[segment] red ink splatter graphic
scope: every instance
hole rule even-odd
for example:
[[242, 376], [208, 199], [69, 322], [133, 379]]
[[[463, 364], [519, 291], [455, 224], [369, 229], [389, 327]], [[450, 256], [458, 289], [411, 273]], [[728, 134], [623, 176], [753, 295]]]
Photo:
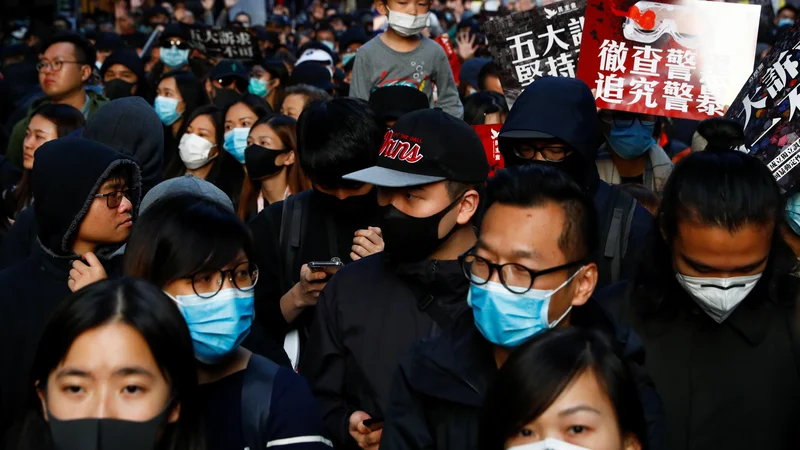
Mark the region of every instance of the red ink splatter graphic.
[[655, 28], [656, 15], [654, 11], [650, 10], [646, 11], [642, 14], [636, 5], [630, 7], [627, 13], [616, 8], [612, 9], [613, 13], [618, 16], [627, 17], [631, 19], [635, 22], [642, 28], [646, 30], [651, 30]]

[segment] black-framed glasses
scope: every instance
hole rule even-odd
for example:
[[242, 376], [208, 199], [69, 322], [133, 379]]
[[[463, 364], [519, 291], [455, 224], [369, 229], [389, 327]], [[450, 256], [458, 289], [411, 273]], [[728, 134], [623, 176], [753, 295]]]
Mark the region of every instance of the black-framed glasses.
[[635, 121], [639, 121], [640, 125], [647, 126], [654, 125], [657, 120], [657, 116], [646, 114], [639, 114], [626, 112], [605, 110], [600, 113], [600, 119], [604, 122], [612, 125], [617, 128], [622, 129], [630, 128], [634, 123]]
[[501, 283], [506, 289], [515, 294], [524, 294], [531, 289], [537, 277], [578, 266], [584, 264], [584, 261], [576, 261], [555, 267], [538, 271], [535, 271], [517, 263], [495, 264], [475, 254], [475, 247], [458, 257], [464, 274], [471, 283], [477, 285], [485, 285], [492, 277], [495, 271], [498, 272]]
[[121, 204], [123, 197], [126, 198], [130, 201], [130, 197], [131, 191], [129, 188], [124, 190], [116, 191], [105, 194], [97, 194], [93, 196], [96, 198], [104, 198], [105, 196], [108, 208], [113, 209], [117, 208]]
[[40, 72], [45, 68], [53, 72], [57, 72], [61, 70], [64, 64], [71, 64], [84, 65], [85, 63], [77, 61], [67, 61], [57, 60], [52, 62], [46, 61], [39, 61], [36, 66], [37, 71]]
[[514, 151], [517, 156], [523, 159], [530, 160], [534, 160], [538, 152], [547, 162], [562, 162], [568, 155], [570, 151], [567, 147], [547, 146], [543, 146], [539, 147], [525, 143], [522, 143], [514, 145]]
[[200, 297], [204, 299], [209, 299], [217, 295], [221, 290], [226, 278], [230, 279], [236, 289], [246, 292], [254, 289], [258, 280], [258, 266], [254, 263], [244, 262], [229, 270], [215, 269], [201, 271], [184, 278], [191, 279], [194, 292]]

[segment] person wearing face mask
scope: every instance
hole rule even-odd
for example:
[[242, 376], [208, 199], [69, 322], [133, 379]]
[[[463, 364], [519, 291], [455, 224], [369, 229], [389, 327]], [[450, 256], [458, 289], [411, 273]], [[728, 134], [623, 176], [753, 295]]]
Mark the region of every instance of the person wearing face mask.
[[209, 103], [204, 87], [190, 71], [176, 71], [165, 74], [158, 83], [156, 92], [157, 96], [154, 102], [154, 108], [164, 127], [164, 168], [172, 167], [179, 156], [178, 150], [182, 129], [187, 126], [186, 119], [192, 116], [196, 109]]
[[550, 165], [569, 175], [593, 199], [598, 216], [597, 232], [600, 244], [595, 258], [599, 274], [598, 286], [604, 287], [635, 276], [646, 237], [653, 227], [653, 217], [628, 194], [599, 179], [596, 165], [599, 131], [597, 111], [593, 95], [585, 83], [577, 79], [554, 77], [545, 77], [527, 87], [514, 104], [499, 134], [499, 148], [506, 167], [530, 164]]
[[269, 104], [273, 111], [279, 110], [286, 96], [286, 87], [289, 80], [289, 73], [286, 67], [280, 60], [274, 59], [267, 60], [262, 64], [252, 66], [248, 88], [248, 93], [264, 98]]
[[150, 72], [151, 80], [158, 80], [166, 73], [181, 70], [189, 70], [189, 55], [191, 51], [188, 41], [188, 35], [179, 24], [172, 24], [165, 27], [164, 31], [159, 35], [158, 48], [154, 50], [154, 56], [156, 56], [155, 51], [157, 50], [158, 60]]
[[[309, 328], [313, 320], [317, 297], [336, 272], [336, 267], [312, 271], [307, 263], [332, 261], [336, 257], [345, 265], [383, 249], [376, 192], [372, 185], [342, 180], [342, 176], [353, 170], [369, 167], [374, 163], [385, 129], [366, 102], [353, 99], [337, 99], [310, 106], [297, 125], [297, 160], [301, 171], [311, 183], [312, 189], [294, 193], [285, 200], [272, 203], [257, 215], [249, 224], [256, 242], [258, 262], [264, 282], [257, 287], [257, 318], [275, 341], [283, 343], [295, 368], [304, 355]], [[268, 134], [259, 134], [261, 126], [253, 129], [252, 137], [266, 144], [270, 142]], [[270, 147], [281, 147], [270, 143]]]
[[786, 5], [780, 8], [777, 12], [774, 19], [774, 23], [776, 31], [773, 33], [776, 34], [782, 30], [788, 29], [796, 22], [798, 14], [797, 8], [790, 4], [786, 4]]
[[[134, 230], [125, 252], [126, 275], [147, 279], [165, 292], [183, 316], [190, 332], [199, 384], [198, 411], [204, 418], [207, 449], [238, 450], [243, 448], [330, 449], [330, 442], [322, 434], [323, 427], [316, 403], [307, 385], [294, 371], [258, 354], [247, 343], [258, 330], [254, 325], [254, 290], [259, 281], [259, 267], [253, 262], [254, 250], [247, 226], [237, 218], [228, 199], [221, 192], [199, 179], [193, 194], [161, 192], [160, 198], [152, 191], [144, 201], [142, 219]], [[283, 361], [287, 357], [277, 348]], [[190, 181], [191, 176], [179, 180]]]
[[355, 57], [357, 51], [370, 40], [370, 38], [365, 31], [363, 27], [353, 26], [348, 29], [338, 38], [339, 49], [341, 56], [342, 69]]
[[106, 97], [112, 100], [132, 96], [139, 96], [152, 103], [151, 91], [146, 77], [144, 65], [141, 59], [134, 50], [124, 48], [113, 52], [106, 59], [100, 70]]
[[402, 2], [398, 0], [375, 0], [374, 6], [380, 14], [388, 17], [388, 29], [376, 39], [372, 39], [358, 50], [358, 56], [355, 61], [350, 88], [350, 97], [368, 100], [373, 89], [393, 85], [410, 86], [425, 93], [430, 103], [433, 108], [433, 86], [437, 86], [438, 98], [436, 106], [449, 114], [458, 118], [463, 118], [463, 108], [456, 83], [446, 55], [441, 46], [432, 40], [419, 34], [427, 27], [430, 5], [430, 1], [414, 2]]
[[[645, 409], [650, 432], [649, 448], [664, 448], [666, 429], [662, 405], [649, 379], [641, 368], [646, 356], [637, 336], [615, 322], [593, 296], [598, 277], [596, 264], [592, 260], [598, 240], [594, 231], [596, 219], [591, 200], [568, 176], [549, 166], [519, 166], [498, 172], [489, 182], [486, 194], [487, 206], [476, 244], [459, 257], [462, 274], [470, 283], [467, 300], [472, 313], [459, 316], [454, 327], [436, 338], [418, 343], [401, 363], [390, 393], [389, 409], [385, 411], [386, 423], [380, 445], [381, 449], [425, 448], [434, 444], [443, 449], [483, 449], [478, 434], [482, 405], [487, 396], [487, 387], [513, 351], [531, 338], [552, 328], [576, 328], [601, 331], [616, 337], [621, 359], [638, 368], [636, 382], [640, 407]], [[552, 389], [541, 394], [552, 395]]]
[[467, 310], [468, 283], [462, 273], [456, 257], [474, 245], [476, 239], [473, 223], [489, 168], [480, 139], [466, 123], [437, 109], [428, 109], [410, 113], [400, 118], [391, 130], [384, 133], [384, 142], [378, 153], [377, 165], [343, 176], [345, 180], [379, 185], [378, 200], [382, 216], [381, 229], [385, 244], [384, 251], [347, 266], [334, 276], [318, 299], [315, 319], [310, 330], [307, 349], [299, 371], [307, 376], [320, 402], [329, 432], [343, 448], [376, 448], [381, 442], [381, 425], [389, 407], [389, 387], [399, 360], [417, 340], [434, 336], [449, 328], [459, 314]]
[[326, 20], [317, 24], [316, 28], [315, 39], [319, 42], [323, 44], [326, 48], [332, 52], [336, 52], [336, 33], [334, 29]]
[[205, 87], [209, 97], [213, 104], [224, 110], [230, 106], [244, 94], [248, 92], [248, 75], [247, 70], [242, 62], [231, 60], [222, 60], [213, 68], [208, 78], [205, 82]]
[[652, 115], [606, 110], [602, 110], [600, 114], [601, 130], [606, 138], [606, 143], [600, 149], [596, 162], [597, 168], [601, 179], [611, 185], [630, 183], [641, 184], [660, 195], [673, 168], [673, 163], [667, 154], [655, 141], [653, 135], [655, 126], [659, 118]]
[[480, 428], [480, 449], [491, 450], [637, 450], [647, 449], [645, 425], [641, 406], [638, 402], [634, 372], [626, 362], [618, 357], [614, 347], [607, 336], [597, 331], [568, 328], [543, 332], [529, 341], [512, 354], [491, 383], [484, 408]]
[[[193, 355], [190, 334], [183, 318], [164, 293], [147, 281], [126, 278], [97, 283], [65, 299], [54, 312], [44, 332], [33, 361], [30, 379], [37, 380], [25, 388], [30, 400], [25, 413], [18, 415], [23, 422], [17, 444], [7, 448], [35, 448], [43, 450], [109, 450], [113, 449], [148, 450], [158, 448], [172, 450], [198, 450], [205, 448], [200, 414], [197, 408], [197, 376], [193, 366]], [[137, 395], [135, 401], [118, 394], [120, 381]], [[75, 386], [80, 386], [89, 396], [74, 395]]]
[[781, 238], [780, 229], [786, 215], [779, 188], [769, 169], [760, 160], [735, 150], [709, 150], [686, 157], [676, 168], [666, 186], [658, 218], [660, 233], [654, 234], [646, 263], [632, 284], [606, 302], [643, 338], [647, 353], [646, 367], [663, 399], [670, 428], [669, 448], [698, 449], [790, 448], [794, 446], [794, 419], [800, 412], [800, 383], [796, 321], [797, 278], [792, 276], [797, 259]]

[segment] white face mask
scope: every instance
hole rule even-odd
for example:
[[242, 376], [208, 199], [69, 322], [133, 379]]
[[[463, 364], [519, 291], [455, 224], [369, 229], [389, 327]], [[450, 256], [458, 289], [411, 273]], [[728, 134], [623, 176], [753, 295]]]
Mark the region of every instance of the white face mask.
[[546, 438], [548, 439], [532, 443], [509, 448], [508, 450], [590, 450], [586, 448], [581, 447], [553, 438]]
[[179, 144], [179, 155], [185, 166], [189, 169], [193, 170], [204, 166], [217, 156], [209, 157], [210, 151], [215, 146], [209, 141], [195, 134], [187, 133], [183, 135]]
[[394, 12], [389, 9], [388, 23], [391, 28], [401, 36], [412, 36], [420, 33], [427, 25], [429, 13], [414, 16], [406, 13]]
[[718, 323], [722, 323], [749, 294], [761, 278], [763, 274], [748, 276], [724, 278], [711, 278], [691, 277], [676, 273], [676, 277], [679, 283], [708, 315]]

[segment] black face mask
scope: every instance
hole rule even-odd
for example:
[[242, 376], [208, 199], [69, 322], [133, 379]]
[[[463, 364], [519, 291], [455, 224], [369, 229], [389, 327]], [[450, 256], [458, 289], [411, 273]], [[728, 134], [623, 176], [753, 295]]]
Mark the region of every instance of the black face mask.
[[105, 95], [108, 99], [113, 100], [120, 98], [128, 97], [133, 95], [132, 91], [136, 84], [124, 81], [124, 80], [117, 78], [105, 83], [104, 84], [104, 91]]
[[373, 188], [369, 193], [362, 195], [348, 197], [344, 199], [339, 199], [338, 197], [316, 190], [319, 199], [322, 204], [323, 208], [337, 216], [350, 217], [363, 217], [366, 211], [373, 211], [378, 207], [376, 189]]
[[280, 172], [286, 166], [280, 165], [276, 165], [276, 160], [278, 156], [289, 152], [289, 149], [279, 150], [269, 149], [259, 145], [253, 144], [245, 149], [245, 164], [247, 168], [248, 175], [251, 180], [258, 180]]
[[443, 238], [439, 238], [438, 233], [439, 225], [443, 217], [455, 207], [462, 200], [463, 194], [441, 211], [429, 217], [419, 218], [405, 214], [390, 204], [383, 207], [383, 219], [381, 228], [385, 245], [384, 250], [392, 261], [402, 263], [418, 262], [426, 259], [447, 241], [457, 229], [458, 225], [454, 226]]
[[153, 450], [156, 446], [156, 438], [160, 427], [164, 421], [166, 410], [149, 421], [141, 422], [103, 418], [92, 418], [72, 420], [57, 420], [52, 413], [48, 414], [48, 423], [54, 444], [56, 450]]
[[214, 104], [218, 107], [224, 111], [240, 99], [243, 96], [234, 89], [220, 89], [215, 87], [214, 89], [215, 93]]

